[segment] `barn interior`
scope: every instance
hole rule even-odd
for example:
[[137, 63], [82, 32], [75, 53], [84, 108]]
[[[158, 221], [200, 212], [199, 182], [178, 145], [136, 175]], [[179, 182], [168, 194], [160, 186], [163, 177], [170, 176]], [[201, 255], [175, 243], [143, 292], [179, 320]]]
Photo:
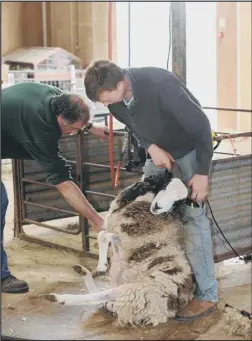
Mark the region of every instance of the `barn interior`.
[[[123, 68], [153, 66], [168, 69], [181, 79], [200, 101], [215, 133], [213, 143], [215, 147], [210, 177], [210, 191], [209, 198], [214, 218], [208, 206], [206, 215], [210, 219], [214, 252], [215, 270], [220, 290], [220, 302], [217, 312], [189, 323], [184, 323], [172, 320], [158, 327], [118, 327], [113, 316], [106, 316], [96, 307], [70, 307], [57, 305], [45, 299], [45, 295], [52, 292], [63, 293], [87, 293], [82, 277], [73, 272], [73, 265], [82, 264], [91, 270], [96, 267], [98, 254], [97, 233], [87, 220], [77, 214], [52, 185], [46, 184], [44, 171], [35, 161], [1, 159], [1, 178], [7, 189], [9, 199], [4, 236], [4, 242], [9, 264], [15, 276], [27, 279], [30, 287], [29, 293], [21, 295], [2, 293], [2, 338], [30, 340], [194, 340], [246, 340], [243, 335], [233, 334], [225, 316], [224, 305], [228, 303], [239, 310], [252, 311], [251, 298], [251, 169], [252, 56], [251, 2], [55, 2], [10, 1], [1, 3], [2, 50], [1, 61], [2, 90], [20, 82], [40, 82], [78, 93], [89, 103], [92, 121], [108, 125], [114, 130], [113, 139], [104, 142], [84, 132], [76, 136], [63, 137], [60, 141], [62, 152], [72, 167], [72, 174], [75, 182], [101, 216], [105, 217], [112, 199], [125, 187], [139, 180], [142, 173], [142, 165], [131, 164], [139, 159], [139, 155], [127, 147], [121, 160], [125, 138], [130, 146], [131, 135], [125, 131], [125, 126], [111, 116], [107, 108], [100, 103], [94, 103], [87, 99], [84, 85], [85, 71], [90, 62], [97, 59], [111, 59]], [[241, 261], [227, 243], [221, 231], [239, 255], [250, 255], [250, 262]], [[108, 286], [108, 276], [96, 278], [97, 285], [101, 288]], [[119, 183], [115, 183], [115, 174], [118, 169]], [[221, 232], [216, 225], [215, 220], [220, 224]]]

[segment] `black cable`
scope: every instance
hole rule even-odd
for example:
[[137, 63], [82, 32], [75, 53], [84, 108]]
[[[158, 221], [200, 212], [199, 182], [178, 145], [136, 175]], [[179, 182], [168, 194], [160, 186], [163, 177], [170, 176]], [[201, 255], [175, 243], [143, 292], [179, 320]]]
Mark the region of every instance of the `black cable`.
[[226, 303], [225, 306], [225, 307], [229, 307], [237, 311], [242, 315], [245, 317], [246, 317], [251, 320], [252, 320], [252, 314], [247, 311], [243, 310], [240, 310]]
[[233, 251], [237, 257], [239, 257], [240, 260], [244, 260], [244, 258], [242, 258], [232, 246], [225, 236], [218, 224], [215, 218], [210, 204], [208, 200], [208, 198], [206, 201], [208, 205], [213, 219], [220, 232], [227, 243]]
[[171, 35], [172, 29], [171, 24], [172, 8], [172, 2], [170, 2], [169, 13], [169, 45], [168, 50], [167, 65], [167, 69], [169, 69], [169, 63], [170, 55], [171, 47], [172, 33]]

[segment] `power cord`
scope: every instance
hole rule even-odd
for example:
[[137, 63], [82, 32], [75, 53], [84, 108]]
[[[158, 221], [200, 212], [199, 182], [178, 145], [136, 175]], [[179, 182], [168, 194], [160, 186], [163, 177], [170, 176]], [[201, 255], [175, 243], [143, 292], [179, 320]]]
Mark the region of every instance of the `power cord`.
[[252, 260], [252, 255], [247, 255], [243, 257], [239, 255], [235, 249], [234, 249], [228, 240], [225, 236], [218, 224], [213, 213], [211, 206], [208, 200], [208, 198], [206, 201], [209, 207], [212, 217], [214, 221], [214, 222], [219, 230], [224, 239], [230, 247], [235, 254], [239, 259], [244, 261], [246, 263]]
[[226, 303], [225, 306], [225, 307], [229, 307], [237, 311], [242, 315], [245, 317], [246, 317], [251, 320], [252, 320], [252, 314], [245, 310], [240, 310]]

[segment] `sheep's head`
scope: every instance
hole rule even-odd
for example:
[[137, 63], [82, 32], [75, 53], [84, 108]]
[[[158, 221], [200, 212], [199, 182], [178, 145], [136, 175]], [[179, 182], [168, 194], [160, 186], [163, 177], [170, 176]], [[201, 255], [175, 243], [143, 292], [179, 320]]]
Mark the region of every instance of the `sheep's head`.
[[173, 178], [167, 185], [165, 189], [161, 190], [156, 196], [152, 202], [151, 207], [150, 209], [153, 214], [157, 215], [161, 214], [163, 215], [168, 214], [174, 211], [188, 196], [188, 190], [181, 180], [177, 178]]
[[127, 204], [135, 200], [146, 200], [152, 202], [153, 198], [163, 189], [167, 187], [171, 180], [173, 176], [171, 172], [167, 170], [165, 173], [157, 174], [146, 177], [143, 177], [142, 181], [137, 182], [123, 190], [118, 196], [114, 203], [118, 210]]

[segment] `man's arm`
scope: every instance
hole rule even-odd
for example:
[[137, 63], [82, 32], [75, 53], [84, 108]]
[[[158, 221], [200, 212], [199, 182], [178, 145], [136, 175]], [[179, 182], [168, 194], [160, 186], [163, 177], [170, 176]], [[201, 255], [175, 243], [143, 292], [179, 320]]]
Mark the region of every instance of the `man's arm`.
[[121, 104], [115, 103], [117, 104], [109, 105], [109, 109], [113, 114], [114, 117], [121, 122], [127, 126], [134, 134], [138, 140], [140, 144], [150, 155], [155, 165], [160, 168], [164, 168], [171, 169], [171, 162], [172, 158], [171, 157], [167, 152], [151, 141], [139, 135], [139, 133], [132, 127], [133, 126], [126, 123], [128, 123], [126, 119], [124, 119], [128, 117], [126, 115], [122, 118], [115, 114], [117, 106]]
[[103, 220], [88, 201], [78, 187], [74, 182], [70, 180], [67, 180], [55, 186], [66, 200], [74, 209], [75, 211], [81, 215], [89, 220], [94, 226], [98, 232], [102, 229], [103, 221]]
[[197, 162], [197, 168], [196, 173], [202, 175], [209, 175], [213, 153], [212, 136], [210, 123], [206, 115], [198, 104], [194, 102], [186, 92], [177, 79], [175, 77], [168, 80], [161, 84], [159, 98], [162, 109], [172, 114], [179, 124], [182, 126], [186, 133], [190, 134], [195, 141], [196, 156]]
[[87, 200], [76, 184], [72, 181], [71, 174], [71, 168], [66, 162], [57, 143], [53, 146], [52, 144], [40, 143], [32, 143], [24, 143], [23, 145], [30, 154], [34, 160], [38, 162], [47, 174], [47, 182], [55, 186], [66, 200], [73, 208], [77, 213], [86, 218], [93, 224], [97, 231], [102, 230], [103, 220], [100, 216], [92, 206]]

